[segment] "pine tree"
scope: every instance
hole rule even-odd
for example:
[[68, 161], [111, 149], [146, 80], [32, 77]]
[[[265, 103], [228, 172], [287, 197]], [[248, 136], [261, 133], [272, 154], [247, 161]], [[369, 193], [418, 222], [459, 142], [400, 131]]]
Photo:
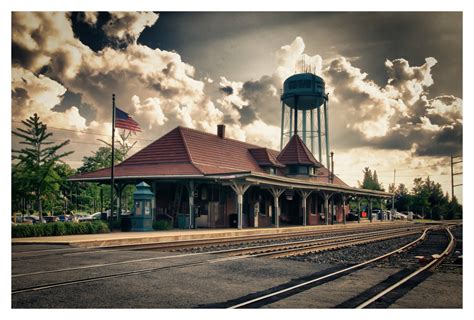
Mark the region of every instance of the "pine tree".
[[37, 209], [41, 219], [42, 216], [42, 195], [44, 190], [55, 176], [54, 167], [63, 158], [74, 152], [71, 151], [58, 154], [59, 149], [67, 145], [71, 141], [67, 140], [59, 144], [54, 145], [52, 141], [47, 141], [53, 134], [47, 132], [47, 125], [40, 121], [39, 116], [35, 113], [32, 117], [21, 121], [26, 128], [17, 128], [17, 132], [12, 131], [12, 134], [22, 139], [21, 144], [27, 146], [19, 150], [12, 150], [13, 155], [12, 158], [19, 161], [13, 166], [20, 167], [25, 170], [23, 178], [28, 186], [30, 186], [35, 195], [37, 204]]

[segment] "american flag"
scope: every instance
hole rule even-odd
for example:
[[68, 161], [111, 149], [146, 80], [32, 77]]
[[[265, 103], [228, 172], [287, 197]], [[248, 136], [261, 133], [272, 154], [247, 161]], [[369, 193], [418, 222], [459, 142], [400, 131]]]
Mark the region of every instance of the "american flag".
[[127, 130], [141, 132], [141, 129], [139, 125], [136, 121], [132, 119], [129, 114], [116, 107], [115, 110], [116, 115], [115, 120], [115, 127], [118, 128], [126, 129]]

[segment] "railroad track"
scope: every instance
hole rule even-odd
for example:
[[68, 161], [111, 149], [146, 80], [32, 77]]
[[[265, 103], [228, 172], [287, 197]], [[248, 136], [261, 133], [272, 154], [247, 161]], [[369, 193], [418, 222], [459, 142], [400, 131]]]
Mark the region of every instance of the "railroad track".
[[103, 246], [99, 248], [67, 248], [47, 249], [17, 252], [12, 252], [12, 261], [29, 260], [57, 255], [72, 256], [77, 255], [110, 252], [117, 250], [138, 250], [175, 251], [198, 247], [213, 246], [222, 246], [236, 244], [240, 244], [244, 242], [261, 242], [299, 238], [321, 237], [327, 235], [355, 233], [388, 230], [394, 230], [407, 228], [407, 224], [380, 226], [354, 227], [326, 230], [318, 230], [291, 232], [279, 234], [241, 236], [212, 238], [192, 240], [186, 240], [154, 243], [119, 245]]
[[357, 306], [356, 309], [360, 309], [368, 307], [375, 303], [378, 300], [382, 298], [391, 292], [400, 287], [415, 277], [420, 275], [425, 272], [434, 268], [442, 262], [451, 252], [454, 249], [456, 241], [449, 227], [445, 229], [449, 236], [449, 242], [445, 249], [440, 253], [434, 254], [430, 257], [433, 259], [424, 266], [419, 268], [408, 275], [399, 280], [387, 288], [376, 294], [362, 303]]
[[312, 237], [316, 235], [336, 234], [358, 232], [398, 229], [407, 228], [407, 224], [401, 224], [383, 226], [377, 225], [372, 225], [361, 227], [344, 227], [327, 230], [298, 231], [273, 234], [265, 234], [225, 237], [199, 239], [193, 240], [187, 240], [160, 242], [143, 243], [139, 244], [113, 245], [104, 246], [92, 248], [69, 248], [47, 249], [32, 250], [28, 251], [12, 252], [12, 256], [31, 255], [29, 254], [58, 253], [62, 254], [75, 253], [83, 253], [100, 252], [110, 250], [176, 250], [190, 248], [197, 246], [212, 245], [220, 245], [236, 243], [241, 243], [245, 241], [270, 241], [276, 239], [288, 239], [298, 237]]
[[[347, 275], [370, 265], [419, 246], [423, 242], [427, 239], [428, 231], [436, 230], [441, 228], [437, 226], [425, 229], [423, 233], [419, 238], [400, 248], [358, 264], [336, 270], [330, 272], [291, 286], [280, 288], [276, 291], [259, 295], [254, 295], [247, 299], [236, 299], [225, 304], [227, 308], [255, 308], [283, 299], [288, 296], [308, 289], [320, 284], [334, 280]], [[389, 287], [375, 294], [356, 306], [356, 308], [365, 308], [402, 285], [414, 277], [436, 266], [450, 253], [454, 246], [455, 240], [448, 226], [445, 229], [451, 239], [443, 252], [432, 256], [432, 260], [423, 267], [416, 270], [394, 283]]]
[[129, 271], [120, 272], [81, 279], [45, 284], [12, 290], [12, 295], [26, 292], [37, 291], [59, 287], [89, 282], [99, 281], [114, 278], [138, 275], [166, 269], [191, 267], [201, 265], [213, 263], [219, 263], [228, 261], [253, 257], [278, 257], [317, 251], [328, 250], [332, 250], [351, 245], [383, 240], [398, 237], [402, 237], [422, 232], [421, 227], [414, 227], [407, 230], [387, 230], [356, 235], [333, 237], [316, 240], [299, 241], [291, 243], [257, 246], [250, 248], [236, 248], [203, 253], [193, 253], [189, 254], [131, 260], [104, 264], [100, 264], [53, 270], [24, 274], [13, 275], [12, 278], [41, 276], [48, 273], [67, 272], [76, 271], [86, 269], [97, 268], [121, 264], [128, 264], [170, 258], [182, 258], [197, 255], [209, 254], [220, 255], [224, 254], [226, 256], [201, 261], [180, 263], [167, 266], [162, 266]]

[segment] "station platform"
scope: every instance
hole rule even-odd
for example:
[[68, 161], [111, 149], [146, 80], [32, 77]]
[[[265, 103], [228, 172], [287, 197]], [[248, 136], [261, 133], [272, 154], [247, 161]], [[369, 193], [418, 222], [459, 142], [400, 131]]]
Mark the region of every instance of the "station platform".
[[407, 224], [412, 222], [403, 222], [379, 221], [371, 223], [366, 221], [360, 223], [352, 222], [345, 224], [306, 226], [285, 226], [277, 228], [273, 227], [267, 228], [245, 228], [240, 230], [233, 228], [211, 229], [179, 229], [143, 232], [115, 232], [100, 234], [68, 235], [62, 236], [39, 237], [19, 238], [12, 238], [12, 245], [31, 244], [45, 244], [68, 245], [76, 247], [103, 247], [152, 243], [173, 242], [189, 240], [225, 238], [254, 235], [275, 234], [281, 234], [293, 232], [306, 232], [310, 230], [319, 231], [324, 231], [342, 229], [353, 229], [362, 227], [382, 225], [394, 225]]

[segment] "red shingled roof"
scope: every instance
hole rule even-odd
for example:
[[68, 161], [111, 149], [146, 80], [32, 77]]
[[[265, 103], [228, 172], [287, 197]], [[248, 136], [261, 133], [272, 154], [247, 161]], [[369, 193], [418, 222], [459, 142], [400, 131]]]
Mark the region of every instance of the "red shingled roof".
[[[308, 164], [323, 167], [318, 170], [322, 175], [307, 178], [316, 182], [327, 182], [327, 169], [314, 159], [311, 153], [298, 136], [294, 136], [280, 154], [278, 151], [227, 138], [221, 138], [214, 134], [206, 133], [193, 129], [181, 127], [177, 127], [135, 154], [115, 167], [115, 177], [147, 177], [173, 175], [199, 175], [220, 174], [244, 172], [253, 172], [266, 173], [261, 166], [270, 165], [283, 169], [284, 164]], [[93, 172], [78, 175], [70, 179], [110, 179], [110, 167]], [[348, 186], [335, 176], [334, 183]], [[293, 151], [297, 155], [290, 155]]]
[[307, 165], [312, 165], [318, 167], [322, 167], [322, 165], [317, 161], [301, 139], [298, 135], [293, 135], [293, 136], [277, 157], [278, 161], [286, 165], [300, 164]]
[[271, 150], [267, 148], [254, 148], [248, 150], [260, 166], [272, 166], [282, 168], [286, 166], [277, 160], [278, 152], [274, 150]]

